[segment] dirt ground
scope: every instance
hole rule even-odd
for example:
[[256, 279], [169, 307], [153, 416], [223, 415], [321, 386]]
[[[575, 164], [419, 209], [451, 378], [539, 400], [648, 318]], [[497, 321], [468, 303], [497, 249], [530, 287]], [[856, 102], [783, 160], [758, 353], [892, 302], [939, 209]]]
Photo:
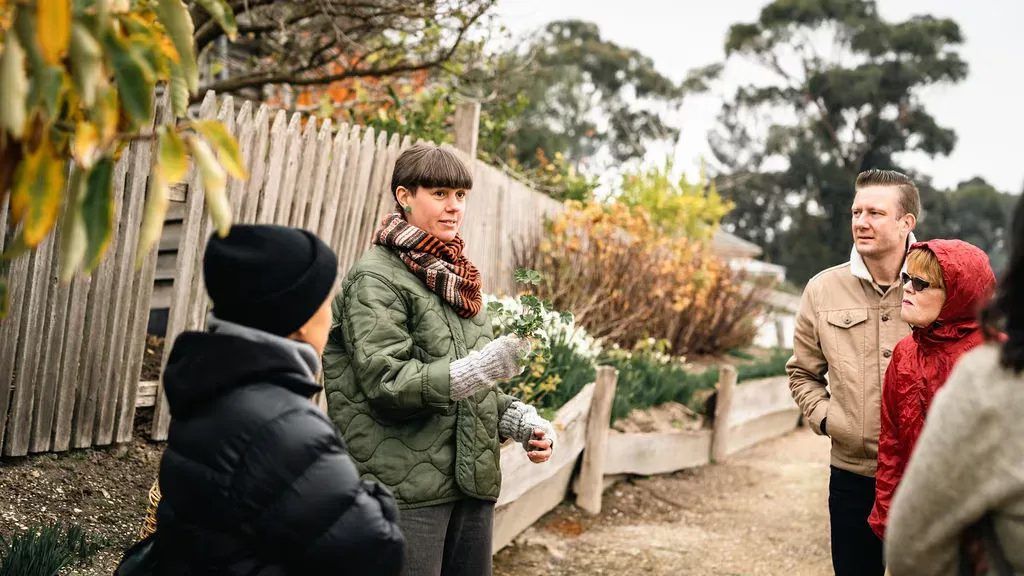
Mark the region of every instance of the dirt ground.
[[[736, 455], [724, 463], [665, 476], [635, 479], [616, 485], [605, 494], [603, 514], [593, 518], [584, 515], [565, 502], [495, 557], [496, 576], [550, 575], [554, 576], [611, 575], [765, 575], [810, 576], [830, 573], [827, 513], [827, 442], [803, 428], [787, 436], [760, 445]], [[90, 566], [67, 572], [82, 576], [111, 575], [123, 549], [134, 541], [146, 509], [146, 495], [157, 471], [162, 445], [137, 440], [126, 446], [0, 461], [0, 535], [9, 536], [36, 524], [54, 521], [76, 522], [104, 540], [104, 547]]]
[[555, 576], [610, 575], [763, 575], [816, 576], [831, 573], [827, 511], [828, 441], [801, 428], [787, 436], [767, 442], [731, 457], [727, 462], [665, 476], [635, 479], [615, 486], [606, 492], [602, 514], [593, 518], [583, 516], [576, 507], [563, 503], [495, 557], [495, 576], [542, 574]]
[[[9, 537], [30, 527], [57, 521], [79, 524], [104, 545], [90, 566], [75, 568], [65, 573], [83, 576], [111, 575], [120, 558], [123, 550], [136, 540], [147, 506], [147, 493], [157, 473], [163, 446], [136, 439], [132, 443], [108, 449], [75, 450], [60, 454], [46, 454], [21, 458], [0, 460], [0, 536]], [[149, 424], [142, 421], [136, 431], [136, 438], [145, 437], [142, 427]]]

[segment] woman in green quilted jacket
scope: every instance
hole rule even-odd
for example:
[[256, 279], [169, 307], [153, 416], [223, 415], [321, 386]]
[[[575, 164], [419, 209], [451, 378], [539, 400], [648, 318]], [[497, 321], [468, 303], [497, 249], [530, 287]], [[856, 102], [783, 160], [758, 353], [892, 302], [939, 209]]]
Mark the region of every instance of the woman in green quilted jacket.
[[501, 486], [500, 444], [508, 438], [522, 444], [535, 464], [549, 460], [555, 438], [551, 424], [539, 416], [535, 409], [498, 390], [497, 384], [522, 372], [520, 360], [530, 353], [530, 342], [510, 335], [493, 340], [491, 322], [482, 306], [481, 275], [464, 254], [464, 244], [459, 234], [473, 181], [469, 170], [452, 152], [433, 145], [419, 143], [398, 156], [390, 185], [397, 204], [395, 213], [387, 215], [375, 233], [372, 246], [351, 269], [333, 305], [333, 325], [324, 358], [329, 414], [345, 438], [350, 454], [363, 476], [390, 487], [401, 509], [399, 524], [406, 538], [405, 576], [490, 576], [494, 505]]

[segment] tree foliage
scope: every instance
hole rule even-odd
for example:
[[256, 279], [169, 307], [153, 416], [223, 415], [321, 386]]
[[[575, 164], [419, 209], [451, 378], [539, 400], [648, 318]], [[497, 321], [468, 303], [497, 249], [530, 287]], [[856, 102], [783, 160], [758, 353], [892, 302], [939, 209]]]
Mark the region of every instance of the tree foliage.
[[699, 82], [677, 83], [656, 71], [650, 57], [602, 38], [595, 24], [577, 21], [554, 21], [517, 44], [492, 27], [480, 24], [473, 40], [463, 40], [439, 70], [422, 69], [380, 77], [355, 75], [337, 80], [329, 73], [320, 76], [332, 80], [328, 85], [301, 87], [295, 99], [296, 107], [385, 130], [441, 142], [450, 141], [452, 117], [459, 98], [473, 99], [482, 103], [478, 152], [485, 161], [502, 166], [558, 200], [588, 200], [598, 184], [594, 175], [607, 166], [640, 158], [652, 142], [674, 140], [679, 132], [666, 118], [687, 91], [704, 88]]
[[1008, 243], [1007, 235], [1010, 231], [1010, 219], [1018, 196], [999, 191], [982, 178], [977, 177], [960, 183], [956, 188], [948, 191], [936, 190], [926, 185], [921, 188], [924, 217], [918, 227], [917, 235], [920, 239], [943, 238], [956, 238], [972, 243], [986, 252], [994, 269], [1001, 270], [1006, 265], [1008, 257]]
[[714, 182], [709, 182], [703, 175], [698, 183], [690, 184], [684, 174], [676, 178], [673, 174], [673, 163], [667, 160], [663, 165], [634, 171], [624, 176], [617, 200], [629, 207], [644, 209], [656, 226], [663, 232], [673, 236], [682, 236], [693, 240], [706, 241], [710, 239], [722, 220], [732, 208], [732, 204], [720, 196]]
[[[460, 48], [467, 40], [468, 35], [494, 6], [497, 0], [432, 0], [417, 2], [398, 0], [312, 0], [304, 2], [276, 2], [272, 0], [223, 0], [222, 5], [234, 12], [239, 36], [229, 51], [230, 59], [221, 78], [211, 78], [204, 87], [221, 92], [234, 92], [274, 85], [297, 87], [324, 85], [346, 80], [388, 78], [419, 71], [438, 69], [456, 64]], [[224, 33], [213, 14], [203, 9], [213, 0], [193, 3], [192, 14], [195, 21], [195, 37], [198, 50], [203, 51], [215, 46]]]
[[[206, 199], [220, 232], [224, 234], [231, 222], [224, 192], [227, 176], [244, 177], [236, 143], [220, 122], [188, 122], [188, 97], [198, 89], [199, 77], [192, 37], [194, 25], [188, 10], [182, 0], [40, 0], [0, 4], [0, 202], [10, 193], [10, 237], [0, 263], [0, 297], [6, 296], [5, 272], [11, 260], [40, 244], [61, 220], [61, 275], [66, 281], [80, 269], [88, 273], [100, 263], [115, 230], [113, 184], [115, 161], [129, 142], [137, 138], [158, 138], [159, 161], [154, 164], [138, 253], [141, 260], [159, 237], [166, 209], [169, 186], [184, 178], [190, 154], [195, 159], [204, 182]], [[164, 83], [172, 104], [171, 123], [154, 127], [154, 94], [157, 83]], [[233, 35], [230, 7], [222, 0], [200, 2], [215, 15], [215, 21]]]
[[954, 132], [940, 125], [920, 101], [920, 89], [937, 83], [956, 82], [966, 78], [967, 66], [955, 50], [964, 40], [955, 21], [924, 15], [896, 23], [883, 20], [871, 0], [776, 0], [764, 8], [756, 22], [732, 25], [725, 46], [728, 55], [757, 65], [768, 81], [741, 85], [722, 110], [720, 128], [710, 137], [713, 151], [724, 172], [719, 189], [737, 205], [727, 222], [738, 234], [765, 246], [768, 257], [789, 268], [791, 280], [802, 282], [824, 267], [843, 261], [850, 250], [849, 213], [856, 174], [868, 168], [899, 168], [899, 153], [917, 151], [931, 156], [948, 154], [957, 142]]
[[[621, 46], [603, 37], [595, 24], [574, 20], [551, 22], [525, 43], [489, 60], [500, 73], [487, 75], [491, 102], [500, 103], [523, 98], [522, 110], [512, 118], [499, 139], [480, 142], [485, 151], [497, 157], [514, 159], [522, 166], [537, 166], [536, 152], [541, 149], [548, 159], [560, 153], [578, 169], [587, 165], [593, 173], [603, 168], [596, 156], [603, 153], [614, 164], [642, 157], [649, 145], [656, 141], [675, 141], [679, 132], [666, 118], [669, 111], [680, 104], [685, 92], [683, 85], [661, 74], [649, 57], [632, 48]], [[484, 112], [495, 105], [485, 103]]]

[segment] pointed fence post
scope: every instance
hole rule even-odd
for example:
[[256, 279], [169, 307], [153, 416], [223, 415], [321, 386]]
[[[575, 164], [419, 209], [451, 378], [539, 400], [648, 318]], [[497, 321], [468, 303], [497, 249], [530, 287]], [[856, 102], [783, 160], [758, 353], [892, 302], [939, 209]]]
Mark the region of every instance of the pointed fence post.
[[587, 422], [586, 439], [581, 468], [575, 487], [576, 495], [576, 505], [589, 514], [596, 515], [600, 513], [602, 505], [603, 479], [610, 423], [610, 416], [616, 388], [618, 371], [611, 367], [603, 366], [598, 368], [595, 389]]
[[454, 147], [466, 153], [472, 159], [476, 158], [478, 142], [480, 113], [481, 107], [478, 101], [461, 101], [457, 105], [454, 117]]
[[720, 462], [728, 455], [729, 435], [729, 420], [732, 404], [733, 394], [737, 381], [738, 374], [735, 367], [728, 365], [721, 365], [719, 371], [719, 381], [717, 385], [717, 396], [715, 404], [715, 409], [711, 453], [711, 462]]

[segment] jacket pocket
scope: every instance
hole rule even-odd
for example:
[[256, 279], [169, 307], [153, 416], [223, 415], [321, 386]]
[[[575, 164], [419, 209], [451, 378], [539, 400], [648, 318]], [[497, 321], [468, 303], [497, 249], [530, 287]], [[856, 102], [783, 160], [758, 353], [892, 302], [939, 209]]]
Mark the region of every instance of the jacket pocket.
[[[829, 366], [829, 371], [845, 380], [847, 376], [858, 376], [846, 372], [847, 367], [858, 369], [863, 365], [868, 312], [865, 308], [831, 311], [826, 313], [826, 318], [827, 325], [822, 332], [823, 347]], [[837, 368], [841, 371], [838, 375], [833, 372]]]
[[857, 458], [864, 456], [862, 436], [863, 423], [864, 369], [868, 323], [868, 311], [864, 308], [830, 311], [826, 313], [826, 325], [822, 331], [823, 345], [829, 365], [831, 397], [828, 413], [828, 431], [833, 443], [846, 457]]

